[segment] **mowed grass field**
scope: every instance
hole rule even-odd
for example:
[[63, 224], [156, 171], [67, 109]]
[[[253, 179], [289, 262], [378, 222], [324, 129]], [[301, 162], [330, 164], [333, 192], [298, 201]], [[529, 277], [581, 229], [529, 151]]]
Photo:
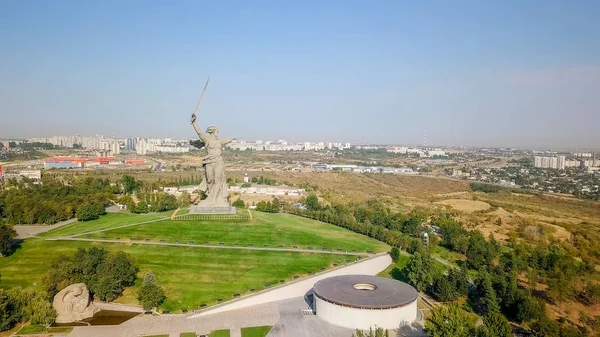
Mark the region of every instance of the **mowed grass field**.
[[136, 295], [144, 275], [148, 270], [154, 273], [160, 285], [164, 287], [167, 299], [161, 308], [172, 312], [198, 309], [201, 304], [211, 305], [218, 303], [218, 299], [227, 300], [233, 299], [236, 292], [242, 295], [249, 293], [251, 289], [260, 290], [265, 288], [267, 284], [279, 284], [280, 280], [289, 281], [293, 280], [295, 275], [305, 276], [311, 273], [319, 272], [322, 268], [330, 268], [335, 264], [343, 264], [349, 261], [354, 261], [356, 257], [342, 255], [284, 252], [194, 248], [97, 243], [65, 241], [47, 241], [39, 239], [30, 239], [25, 241], [20, 249], [10, 256], [0, 259], [1, 287], [6, 288], [16, 286], [28, 287], [40, 282], [42, 275], [46, 273], [49, 262], [62, 254], [72, 255], [78, 247], [103, 247], [111, 251], [121, 250], [133, 256], [140, 270], [137, 283], [132, 289], [127, 289], [123, 297], [116, 301], [128, 304], [137, 304]]
[[167, 211], [169, 212], [142, 214], [136, 214], [124, 212], [110, 213], [102, 216], [97, 220], [81, 222], [76, 222], [39, 235], [41, 237], [55, 237], [66, 236], [104, 229], [113, 228], [128, 224], [140, 223], [153, 220], [170, 218], [173, 211]]
[[[380, 252], [387, 251], [389, 246], [376, 240], [333, 225], [292, 215], [279, 213], [275, 214], [256, 212], [252, 212], [253, 220], [245, 222], [234, 222], [223, 220], [196, 221], [178, 220], [168, 220], [121, 228], [117, 227], [112, 230], [91, 234], [91, 238], [98, 238], [129, 240], [129, 239], [172, 242], [186, 243], [193, 240], [195, 244], [232, 245], [263, 247], [265, 246], [277, 248], [281, 246], [285, 248], [311, 248], [317, 250], [335, 250], [365, 252], [365, 251]], [[62, 233], [72, 233], [72, 230], [60, 228]], [[92, 228], [101, 227], [91, 221]], [[56, 236], [53, 230], [47, 235]], [[106, 223], [103, 219], [97, 220]]]

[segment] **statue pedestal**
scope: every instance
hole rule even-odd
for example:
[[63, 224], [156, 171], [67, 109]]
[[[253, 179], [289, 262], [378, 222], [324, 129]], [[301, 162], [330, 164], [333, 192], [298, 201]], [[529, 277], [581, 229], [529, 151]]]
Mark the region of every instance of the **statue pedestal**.
[[212, 206], [196, 205], [192, 205], [189, 214], [237, 214], [237, 210], [235, 207], [229, 206]]

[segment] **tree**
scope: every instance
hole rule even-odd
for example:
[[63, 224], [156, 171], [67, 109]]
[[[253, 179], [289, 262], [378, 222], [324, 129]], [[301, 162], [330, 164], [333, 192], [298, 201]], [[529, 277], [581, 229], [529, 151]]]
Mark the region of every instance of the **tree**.
[[102, 264], [98, 266], [98, 273], [101, 275], [113, 275], [120, 283], [121, 287], [125, 287], [134, 285], [138, 270], [135, 266], [132, 257], [123, 251], [118, 251], [108, 255], [108, 257]]
[[477, 293], [479, 296], [479, 301], [481, 312], [484, 316], [489, 315], [493, 313], [500, 313], [500, 308], [499, 303], [494, 289], [492, 285], [490, 274], [487, 271], [483, 270], [479, 272], [479, 276], [475, 282]]
[[0, 288], [0, 331], [4, 331], [12, 329], [20, 320], [19, 309], [17, 304], [14, 298], [12, 298], [6, 290]]
[[484, 324], [478, 328], [477, 335], [479, 337], [513, 337], [512, 330], [508, 320], [500, 313], [491, 313], [483, 318]]
[[233, 205], [231, 206], [239, 208], [244, 208], [245, 206], [245, 205], [244, 201], [239, 198], [231, 204]]
[[77, 208], [76, 215], [78, 221], [85, 221], [94, 220], [99, 218], [99, 213], [98, 215], [97, 210], [93, 205], [89, 204], [82, 204]]
[[15, 230], [7, 225], [0, 225], [0, 256], [4, 256], [9, 255], [12, 251], [12, 245], [14, 241], [17, 237], [17, 234]]
[[400, 256], [400, 252], [398, 248], [396, 247], [392, 247], [391, 252], [390, 250], [390, 255], [393, 261], [396, 262], [397, 262]]
[[531, 329], [534, 337], [560, 337], [559, 326], [555, 322], [544, 316], [539, 319], [531, 324]]
[[316, 195], [311, 193], [305, 199], [305, 204], [308, 210], [311, 211], [317, 211], [321, 209], [321, 206], [318, 199]]
[[122, 295], [123, 289], [121, 285], [121, 281], [113, 275], [107, 274], [109, 275], [102, 275], [98, 280], [93, 289], [94, 294], [103, 301], [112, 301]]
[[466, 253], [467, 260], [466, 263], [467, 267], [471, 269], [478, 270], [490, 264], [492, 259], [492, 255], [486, 241], [482, 234], [478, 231], [472, 231], [468, 241], [468, 245]]
[[425, 321], [425, 328], [427, 336], [432, 337], [446, 337], [450, 336], [455, 337], [471, 337], [475, 330], [475, 324], [474, 319], [470, 317], [468, 313], [459, 307], [459, 305], [453, 303], [447, 306], [439, 306], [432, 309], [431, 314]]
[[33, 324], [49, 325], [49, 324], [53, 323], [56, 316], [55, 312], [48, 297], [48, 294], [41, 290], [32, 288], [24, 289], [18, 287], [12, 289], [9, 291], [12, 297], [15, 301], [19, 309], [20, 317], [22, 322], [29, 322]]
[[166, 297], [162, 288], [157, 285], [156, 279], [152, 273], [153, 272], [149, 272], [145, 275], [143, 283], [139, 290], [138, 295], [138, 299], [142, 305], [145, 310], [158, 307], [159, 305], [163, 303]]
[[139, 184], [135, 179], [134, 177], [127, 175], [123, 175], [121, 181], [123, 192], [127, 194], [130, 194], [137, 190], [139, 186]]
[[434, 263], [432, 258], [429, 254], [416, 252], [411, 257], [405, 267], [406, 274], [408, 279], [408, 282], [415, 287], [418, 291], [422, 291], [426, 289], [433, 281]]
[[442, 302], [453, 301], [462, 296], [467, 295], [468, 291], [468, 279], [466, 273], [463, 269], [452, 268], [447, 275], [439, 274], [434, 280], [431, 288], [431, 292], [437, 300]]
[[141, 200], [135, 207], [135, 213], [148, 213], [149, 211], [148, 204], [143, 200]]

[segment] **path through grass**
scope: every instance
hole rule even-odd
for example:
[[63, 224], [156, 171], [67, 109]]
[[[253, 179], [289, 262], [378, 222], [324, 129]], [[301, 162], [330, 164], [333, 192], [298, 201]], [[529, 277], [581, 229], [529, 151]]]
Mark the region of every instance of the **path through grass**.
[[39, 235], [41, 237], [51, 237], [68, 236], [76, 234], [80, 234], [93, 231], [110, 228], [115, 228], [123, 225], [143, 222], [166, 218], [170, 218], [171, 211], [166, 212], [143, 214], [137, 214], [121, 212], [113, 213], [109, 213], [96, 220], [91, 221], [79, 222], [79, 221], [56, 229]]

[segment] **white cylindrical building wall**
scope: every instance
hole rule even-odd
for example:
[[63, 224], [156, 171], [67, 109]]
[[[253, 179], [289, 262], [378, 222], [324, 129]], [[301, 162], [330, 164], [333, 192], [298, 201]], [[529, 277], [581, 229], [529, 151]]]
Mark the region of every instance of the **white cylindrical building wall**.
[[319, 296], [314, 296], [314, 300], [316, 316], [331, 324], [346, 328], [366, 330], [370, 328], [380, 327], [386, 329], [397, 329], [402, 326], [410, 324], [416, 320], [417, 316], [417, 300], [400, 307], [384, 309], [363, 309], [343, 306], [322, 300]]

